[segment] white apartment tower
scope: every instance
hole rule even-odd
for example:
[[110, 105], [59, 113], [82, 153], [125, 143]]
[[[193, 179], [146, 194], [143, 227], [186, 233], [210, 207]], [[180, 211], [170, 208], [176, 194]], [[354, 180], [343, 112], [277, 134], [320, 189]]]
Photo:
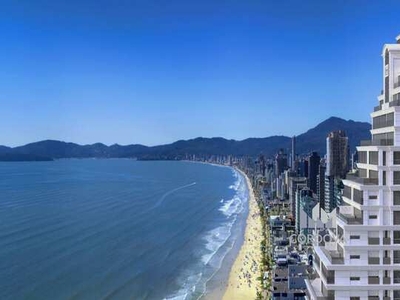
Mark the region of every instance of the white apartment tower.
[[400, 299], [400, 34], [397, 38], [397, 44], [386, 44], [383, 49], [383, 91], [378, 98], [379, 104], [371, 114], [372, 121], [371, 140], [362, 142], [357, 149], [359, 154], [358, 173], [344, 180], [343, 204], [337, 209], [335, 227], [326, 231], [332, 239], [316, 240], [314, 248], [314, 264], [315, 273], [307, 280], [308, 298], [315, 300], [319, 299], [353, 300], [380, 299], [384, 300], [395, 299]]

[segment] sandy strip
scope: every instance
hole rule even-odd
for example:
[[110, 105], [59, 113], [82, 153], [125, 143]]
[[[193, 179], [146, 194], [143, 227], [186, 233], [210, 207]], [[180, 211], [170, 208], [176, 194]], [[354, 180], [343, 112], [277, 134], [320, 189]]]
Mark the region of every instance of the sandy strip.
[[261, 291], [261, 283], [257, 278], [261, 276], [261, 272], [259, 268], [261, 264], [261, 251], [260, 247], [262, 239], [262, 225], [258, 207], [255, 198], [253, 189], [249, 179], [243, 172], [239, 171], [246, 179], [249, 191], [249, 213], [246, 225], [244, 242], [230, 272], [227, 289], [224, 295], [223, 299], [228, 300], [252, 300], [256, 298], [257, 291]]

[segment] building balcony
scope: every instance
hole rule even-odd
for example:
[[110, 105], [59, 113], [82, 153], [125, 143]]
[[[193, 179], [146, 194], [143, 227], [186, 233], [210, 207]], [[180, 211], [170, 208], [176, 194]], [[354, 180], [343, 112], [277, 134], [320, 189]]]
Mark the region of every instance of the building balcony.
[[348, 225], [362, 225], [363, 223], [363, 219], [364, 218], [351, 215], [343, 215], [342, 213], [338, 213], [337, 216], [338, 218]]
[[400, 81], [396, 82], [395, 82], [393, 87], [394, 89], [400, 87]]
[[400, 100], [394, 100], [390, 102], [389, 103], [389, 107], [400, 106]]
[[383, 139], [379, 140], [364, 140], [360, 141], [360, 146], [393, 146], [394, 142], [394, 140], [392, 139]]
[[346, 178], [346, 180], [352, 181], [360, 184], [367, 185], [378, 185], [378, 178], [364, 178], [352, 175], [347, 175]]
[[305, 282], [307, 289], [308, 296], [309, 298], [307, 299], [326, 300], [334, 300], [334, 297], [326, 294], [323, 294], [321, 290], [321, 286], [322, 282], [320, 278], [317, 278], [312, 280], [310, 279], [306, 279]]
[[380, 284], [380, 280], [379, 276], [369, 276], [368, 279], [368, 284]]
[[380, 111], [382, 109], [382, 105], [379, 105], [374, 107], [374, 112]]
[[344, 263], [344, 255], [337, 251], [332, 251], [328, 250], [324, 247], [321, 247], [321, 249], [324, 253], [332, 265], [343, 265]]
[[371, 265], [379, 265], [380, 263], [380, 258], [378, 257], [368, 257], [368, 264]]

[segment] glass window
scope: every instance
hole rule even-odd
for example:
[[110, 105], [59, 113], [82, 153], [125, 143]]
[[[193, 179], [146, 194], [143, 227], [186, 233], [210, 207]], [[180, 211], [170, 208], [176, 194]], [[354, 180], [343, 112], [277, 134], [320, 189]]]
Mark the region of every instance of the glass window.
[[343, 192], [343, 196], [349, 199], [353, 198], [351, 196], [351, 187], [347, 186], [344, 186]]
[[369, 154], [369, 164], [377, 165], [378, 163], [378, 151], [370, 151]]
[[365, 151], [359, 151], [358, 154], [358, 159], [359, 163], [361, 163], [366, 164], [367, 162], [367, 152]]
[[393, 194], [393, 205], [400, 205], [400, 191], [394, 191]]
[[394, 211], [393, 214], [393, 225], [400, 225], [400, 211]]
[[397, 165], [400, 164], [400, 151], [397, 151], [393, 152], [393, 164]]
[[370, 170], [369, 171], [369, 178], [373, 178], [377, 179], [378, 177], [378, 171]]
[[400, 244], [400, 231], [393, 231], [394, 240], [393, 241], [394, 244]]
[[394, 171], [393, 174], [393, 184], [397, 185], [400, 184], [400, 171]]
[[353, 189], [353, 201], [357, 202], [359, 204], [363, 205], [363, 191], [357, 190], [358, 189]]
[[359, 177], [364, 178], [368, 177], [367, 176], [367, 170], [365, 169], [361, 169], [360, 167], [359, 172]]

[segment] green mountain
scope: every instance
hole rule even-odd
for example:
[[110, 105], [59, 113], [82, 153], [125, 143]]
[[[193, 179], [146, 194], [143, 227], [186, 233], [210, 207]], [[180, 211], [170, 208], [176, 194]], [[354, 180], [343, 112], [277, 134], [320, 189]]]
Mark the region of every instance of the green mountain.
[[[228, 140], [221, 137], [211, 138], [203, 138], [201, 137], [189, 140], [181, 140], [171, 144], [149, 147], [142, 145], [129, 145], [123, 146], [117, 144], [110, 146], [99, 143], [88, 145], [81, 145], [53, 140], [46, 140], [25, 145], [13, 148], [0, 146], [0, 160], [14, 160], [18, 161], [23, 160], [46, 160], [62, 158], [134, 158], [146, 160], [169, 159], [182, 159], [189, 155], [202, 155], [206, 156], [217, 155], [256, 156], [260, 154], [264, 154], [268, 157], [273, 155], [281, 148], [289, 150], [291, 146], [291, 138], [284, 136], [273, 136], [264, 138], [250, 138], [240, 141], [232, 140]], [[369, 139], [371, 124], [364, 122], [359, 122], [332, 117], [297, 137], [297, 154], [303, 154], [313, 151], [317, 151], [321, 154], [324, 154], [326, 150], [326, 137], [328, 133], [334, 130], [344, 130], [347, 134], [349, 139], [352, 152], [361, 140]]]

